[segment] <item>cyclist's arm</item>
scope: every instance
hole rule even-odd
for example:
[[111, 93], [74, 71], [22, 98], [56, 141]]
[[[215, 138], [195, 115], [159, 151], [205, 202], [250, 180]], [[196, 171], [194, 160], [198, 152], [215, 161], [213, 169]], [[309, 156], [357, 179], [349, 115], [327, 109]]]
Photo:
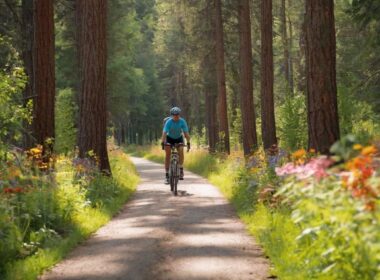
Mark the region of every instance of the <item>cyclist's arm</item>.
[[184, 132], [184, 135], [187, 141], [188, 144], [190, 141], [190, 136], [188, 132]]
[[166, 143], [167, 137], [167, 132], [163, 131], [162, 138], [161, 142], [164, 143]]

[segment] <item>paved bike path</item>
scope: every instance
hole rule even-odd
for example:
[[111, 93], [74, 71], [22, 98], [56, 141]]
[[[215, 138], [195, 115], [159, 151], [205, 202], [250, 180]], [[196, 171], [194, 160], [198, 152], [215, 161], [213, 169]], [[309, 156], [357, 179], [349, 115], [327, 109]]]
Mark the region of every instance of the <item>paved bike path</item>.
[[189, 172], [185, 172], [185, 180], [180, 182], [178, 187], [179, 193], [177, 197], [173, 196], [169, 190], [169, 186], [163, 184], [163, 166], [140, 158], [132, 158], [142, 179], [137, 191], [131, 201], [126, 204], [122, 212], [89, 239], [69, 254], [67, 258], [40, 279], [97, 279], [155, 279], [219, 279], [267, 279], [269, 275], [269, 265], [260, 248], [247, 233], [243, 224], [236, 216], [232, 208], [215, 187], [211, 185], [204, 179]]

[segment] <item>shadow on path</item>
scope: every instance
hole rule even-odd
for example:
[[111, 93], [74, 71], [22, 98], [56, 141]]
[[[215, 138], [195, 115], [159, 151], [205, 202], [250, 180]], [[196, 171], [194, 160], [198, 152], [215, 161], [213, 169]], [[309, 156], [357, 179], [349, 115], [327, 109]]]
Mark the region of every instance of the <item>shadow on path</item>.
[[179, 187], [180, 195], [175, 197], [169, 192], [170, 187], [163, 184], [163, 171], [162, 166], [139, 158], [133, 158], [142, 180], [132, 200], [124, 207], [123, 211], [108, 224], [99, 230], [94, 236], [77, 248], [62, 262], [40, 279], [191, 279], [266, 279], [269, 275], [267, 261], [260, 249], [248, 235], [243, 225], [236, 216], [232, 208], [215, 187], [209, 184], [202, 178], [191, 173], [186, 173], [185, 181], [180, 181]]

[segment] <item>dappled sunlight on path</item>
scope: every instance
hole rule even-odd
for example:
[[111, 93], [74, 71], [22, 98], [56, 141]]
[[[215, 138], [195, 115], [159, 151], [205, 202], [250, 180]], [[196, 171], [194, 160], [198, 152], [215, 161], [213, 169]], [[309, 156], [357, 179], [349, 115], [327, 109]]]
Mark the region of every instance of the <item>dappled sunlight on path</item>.
[[205, 179], [190, 173], [186, 172], [184, 181], [180, 181], [179, 188], [179, 195], [175, 198], [169, 190], [169, 186], [163, 184], [163, 166], [138, 158], [133, 158], [142, 179], [139, 187], [131, 202], [127, 204], [119, 215], [70, 254], [67, 259], [58, 265], [40, 279], [228, 279], [266, 279], [269, 274], [267, 261], [260, 249], [246, 232], [243, 224], [237, 218], [232, 208], [215, 187], [207, 183]]

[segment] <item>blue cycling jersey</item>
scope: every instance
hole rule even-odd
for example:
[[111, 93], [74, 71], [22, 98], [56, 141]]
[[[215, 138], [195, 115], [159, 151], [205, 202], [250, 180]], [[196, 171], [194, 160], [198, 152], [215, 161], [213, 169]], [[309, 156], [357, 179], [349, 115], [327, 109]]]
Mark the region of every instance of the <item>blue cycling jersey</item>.
[[167, 120], [164, 127], [163, 131], [167, 133], [167, 137], [168, 136], [173, 139], [179, 139], [182, 135], [183, 131], [184, 133], [188, 133], [189, 131], [188, 126], [186, 122], [183, 118], [181, 118], [177, 121], [175, 121], [171, 118], [172, 119]]

